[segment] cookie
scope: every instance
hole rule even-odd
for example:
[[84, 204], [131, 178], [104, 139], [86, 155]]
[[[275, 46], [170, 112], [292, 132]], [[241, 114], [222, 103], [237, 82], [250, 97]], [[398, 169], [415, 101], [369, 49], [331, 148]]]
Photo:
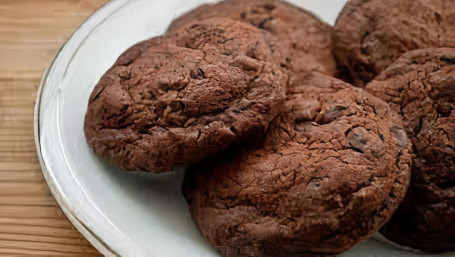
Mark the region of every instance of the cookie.
[[243, 143], [259, 135], [264, 134], [270, 122], [275, 118], [284, 100], [287, 78], [277, 62], [275, 62], [260, 30], [248, 24], [226, 19], [215, 19], [200, 22], [200, 26], [193, 27], [205, 36], [195, 35], [177, 40], [171, 37], [152, 39], [134, 46], [125, 52], [111, 68], [102, 77], [91, 94], [85, 119], [84, 129], [88, 144], [92, 147], [97, 155], [112, 161], [127, 170], [141, 170], [155, 172], [167, 171], [190, 162], [197, 161], [239, 142]]
[[334, 53], [341, 69], [347, 70], [354, 84], [361, 87], [371, 80], [406, 51], [415, 49], [431, 47], [455, 47], [455, 0], [437, 0], [433, 1], [421, 0], [350, 0], [346, 5], [337, 19], [334, 29]]
[[172, 32], [187, 24], [213, 17], [227, 17], [249, 23], [268, 32], [274, 36], [268, 38], [268, 42], [275, 56], [275, 58], [281, 60], [283, 66], [294, 72], [308, 71], [309, 70], [322, 72], [332, 76], [336, 72], [336, 67], [332, 51], [331, 26], [318, 19], [315, 15], [289, 3], [277, 0], [228, 0], [215, 4], [209, 4], [203, 5], [173, 21], [169, 29]]
[[385, 102], [361, 90], [334, 78], [315, 73], [302, 73], [300, 86], [289, 87], [283, 114], [273, 122], [263, 143], [248, 149], [231, 151], [191, 166], [186, 172], [183, 188], [193, 219], [206, 239], [219, 250], [223, 256], [301, 256], [307, 254], [339, 254], [378, 230], [389, 218], [404, 197], [410, 178], [410, 147], [400, 118]]
[[399, 244], [431, 252], [455, 250], [455, 81], [455, 48], [432, 48], [409, 51], [387, 68], [365, 87], [368, 91], [388, 102], [393, 108], [401, 113], [409, 139], [413, 142], [415, 155], [413, 161], [411, 184], [410, 189], [405, 200], [391, 220], [381, 231], [386, 237]]

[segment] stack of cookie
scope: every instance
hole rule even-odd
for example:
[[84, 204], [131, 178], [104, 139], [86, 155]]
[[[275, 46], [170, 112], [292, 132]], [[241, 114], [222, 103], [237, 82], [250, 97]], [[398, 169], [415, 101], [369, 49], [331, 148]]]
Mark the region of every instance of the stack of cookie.
[[225, 256], [290, 256], [339, 254], [378, 231], [397, 243], [429, 251], [455, 250], [455, 86], [455, 51], [451, 47], [455, 47], [455, 2], [450, 0], [427, 1], [395, 0], [351, 0], [345, 7], [333, 28], [306, 11], [280, 0], [228, 0], [215, 4], [202, 6], [175, 20], [166, 35], [142, 42], [125, 51], [100, 80], [91, 94], [84, 126], [87, 141], [97, 155], [116, 163], [125, 169], [164, 172], [188, 164], [183, 190], [194, 220], [205, 238]]
[[334, 28], [334, 52], [340, 65], [349, 75], [353, 83], [387, 102], [402, 117], [408, 137], [413, 144], [413, 156], [411, 184], [404, 201], [389, 223], [381, 229], [381, 233], [396, 243], [431, 252], [438, 252], [455, 250], [455, 1], [451, 0], [428, 1], [424, 0], [355, 0], [347, 3], [339, 17]]

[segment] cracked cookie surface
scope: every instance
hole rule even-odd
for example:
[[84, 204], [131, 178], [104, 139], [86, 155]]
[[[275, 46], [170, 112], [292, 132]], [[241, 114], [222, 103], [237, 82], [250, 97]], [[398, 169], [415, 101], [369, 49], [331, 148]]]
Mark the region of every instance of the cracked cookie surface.
[[[103, 75], [90, 96], [84, 129], [88, 144], [92, 147], [97, 155], [104, 157], [118, 164], [127, 170], [145, 170], [153, 172], [167, 171], [190, 162], [197, 161], [232, 145], [265, 133], [270, 121], [276, 116], [284, 99], [287, 77], [273, 57], [263, 38], [261, 31], [251, 25], [228, 19], [214, 19], [201, 22], [188, 29], [189, 34], [176, 39], [171, 36], [144, 41], [132, 47], [122, 54], [112, 68]], [[191, 34], [197, 30], [199, 34]]]
[[183, 189], [192, 216], [205, 238], [215, 246], [223, 256], [296, 256], [320, 254], [338, 254], [375, 232], [385, 223], [404, 197], [410, 178], [410, 147], [400, 118], [385, 102], [361, 90], [336, 79], [317, 73], [301, 73], [299, 86], [289, 87], [283, 113], [272, 123], [263, 142], [248, 149], [230, 151], [191, 166], [186, 172]]
[[366, 90], [388, 102], [396, 110], [401, 114], [409, 139], [413, 142], [415, 155], [413, 159], [412, 175], [410, 188], [404, 201], [391, 220], [381, 231], [386, 237], [397, 243], [431, 252], [455, 250], [455, 100], [455, 48], [433, 48], [427, 49], [415, 50], [408, 52], [391, 65], [366, 86]]
[[347, 70], [354, 84], [362, 87], [404, 53], [409, 50], [432, 47], [455, 47], [455, 0], [436, 0], [432, 1], [424, 0], [350, 0], [345, 6], [338, 18], [334, 27], [334, 52], [341, 69]]
[[332, 40], [331, 38], [332, 28], [311, 13], [289, 3], [277, 0], [228, 0], [215, 4], [209, 4], [203, 5], [180, 17], [173, 21], [169, 29], [170, 32], [175, 32], [181, 27], [192, 22], [215, 17], [227, 17], [249, 23], [270, 33], [271, 37], [266, 35], [266, 40], [273, 52], [275, 57], [281, 60], [282, 65], [292, 72], [311, 71], [318, 71], [332, 76], [336, 70], [334, 58], [332, 52]]

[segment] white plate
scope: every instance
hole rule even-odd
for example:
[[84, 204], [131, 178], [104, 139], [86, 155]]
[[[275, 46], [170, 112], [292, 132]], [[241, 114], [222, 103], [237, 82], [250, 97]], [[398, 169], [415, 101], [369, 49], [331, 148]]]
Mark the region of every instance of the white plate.
[[[161, 174], [125, 172], [95, 157], [87, 145], [83, 132], [83, 121], [89, 96], [97, 81], [123, 51], [133, 44], [145, 39], [162, 34], [173, 19], [183, 13], [205, 2], [214, 2], [214, 0], [116, 0], [108, 3], [92, 15], [74, 34], [63, 47], [44, 74], [35, 110], [35, 133], [38, 154], [44, 174], [52, 192], [66, 214], [82, 234], [104, 255], [172, 257], [180, 256], [199, 257], [218, 256], [217, 252], [202, 238], [192, 221], [180, 191], [182, 170]], [[311, 10], [332, 25], [346, 0], [293, 0], [295, 4]], [[359, 244], [342, 256], [397, 256], [403, 253], [371, 239]]]

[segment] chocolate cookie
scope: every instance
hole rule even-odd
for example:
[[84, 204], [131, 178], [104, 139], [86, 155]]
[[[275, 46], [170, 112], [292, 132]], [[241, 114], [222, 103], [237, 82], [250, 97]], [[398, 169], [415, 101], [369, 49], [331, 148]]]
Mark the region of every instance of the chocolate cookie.
[[215, 19], [200, 22], [198, 26], [192, 26], [200, 33], [177, 40], [172, 37], [153, 39], [134, 46], [125, 52], [114, 65], [100, 80], [91, 94], [85, 120], [85, 132], [88, 143], [94, 150], [97, 155], [104, 157], [118, 164], [127, 170], [145, 170], [155, 172], [167, 171], [186, 163], [200, 160], [229, 146], [265, 133], [270, 121], [276, 116], [284, 99], [287, 77], [273, 58], [260, 30], [248, 24], [227, 19]]
[[410, 178], [410, 147], [400, 118], [385, 102], [363, 91], [326, 75], [302, 73], [300, 86], [289, 88], [283, 114], [272, 123], [263, 144], [249, 149], [233, 151], [192, 166], [187, 170], [183, 188], [193, 218], [206, 239], [218, 249], [223, 256], [301, 256], [307, 254], [338, 254], [375, 232], [385, 223], [404, 197]]
[[431, 47], [455, 47], [455, 0], [437, 0], [433, 1], [423, 0], [350, 0], [346, 5], [339, 16], [334, 27], [334, 52], [341, 69], [346, 69], [354, 84], [362, 87], [402, 54], [408, 50]]
[[267, 40], [276, 58], [282, 60], [282, 65], [295, 72], [300, 72], [306, 70], [313, 70], [325, 73], [332, 76], [335, 73], [336, 67], [332, 51], [331, 27], [312, 14], [293, 5], [279, 0], [229, 0], [214, 4], [209, 4], [203, 5], [175, 20], [170, 26], [169, 31], [172, 32], [189, 23], [215, 17], [227, 17], [252, 24], [257, 27], [269, 32], [277, 38], [271, 37]]
[[413, 143], [415, 154], [413, 162], [411, 185], [405, 201], [400, 207], [388, 225], [382, 229], [382, 233], [388, 238], [397, 243], [427, 251], [444, 251], [455, 250], [455, 48], [436, 48], [409, 51], [386, 69], [366, 86], [366, 90], [390, 103], [393, 108], [401, 113], [408, 136]]

